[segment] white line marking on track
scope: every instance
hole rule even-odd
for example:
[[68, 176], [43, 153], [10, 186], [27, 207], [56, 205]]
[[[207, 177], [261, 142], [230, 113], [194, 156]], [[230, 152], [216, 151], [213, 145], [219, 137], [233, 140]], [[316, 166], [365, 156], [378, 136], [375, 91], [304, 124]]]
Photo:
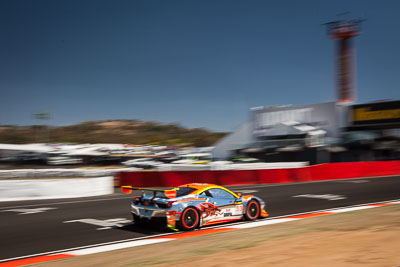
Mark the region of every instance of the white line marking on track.
[[368, 180], [340, 180], [335, 182], [346, 183], [357, 183], [355, 184], [362, 183], [367, 183], [371, 181]]
[[300, 195], [292, 196], [292, 197], [313, 198], [318, 199], [322, 199], [331, 201], [338, 200], [346, 199], [346, 197], [340, 195], [326, 194], [314, 195], [316, 194], [302, 194], [304, 195]]
[[65, 221], [62, 223], [66, 223], [79, 222], [89, 224], [97, 226], [101, 226], [102, 227], [95, 229], [98, 230], [104, 230], [118, 228], [123, 227], [125, 223], [130, 223], [131, 221], [125, 218], [118, 218], [102, 220], [89, 218], [84, 218], [86, 219], [79, 219], [75, 220]]
[[20, 215], [32, 214], [41, 213], [49, 210], [53, 210], [57, 208], [49, 207], [44, 207], [42, 208], [24, 209], [14, 209], [4, 210], [0, 211], [1, 212], [17, 212], [19, 216]]
[[331, 211], [332, 212], [337, 213], [348, 212], [353, 211], [366, 209], [373, 208], [373, 206], [360, 206], [362, 207], [357, 207], [345, 208], [339, 209], [341, 210]]
[[124, 243], [107, 245], [105, 246], [96, 247], [70, 251], [71, 254], [79, 256], [81, 255], [85, 255], [97, 253], [102, 252], [115, 250], [132, 247], [140, 246], [158, 243], [170, 241], [174, 240], [175, 239], [163, 238], [160, 238], [156, 239], [149, 239], [133, 241]]
[[235, 228], [243, 229], [269, 225], [286, 222], [297, 220], [299, 219], [291, 218], [279, 218], [277, 219], [273, 219], [258, 221], [254, 222], [246, 223], [240, 225], [236, 225]]
[[23, 205], [17, 206], [2, 207], [1, 206], [0, 211], [5, 209], [20, 208], [26, 207], [45, 206], [56, 205], [61, 204], [59, 205], [66, 204], [83, 203], [87, 202], [91, 202], [104, 201], [111, 200], [128, 199], [132, 199], [132, 197], [117, 197], [115, 198], [107, 198], [103, 199], [85, 200], [77, 201], [59, 202], [50, 203], [34, 204]]

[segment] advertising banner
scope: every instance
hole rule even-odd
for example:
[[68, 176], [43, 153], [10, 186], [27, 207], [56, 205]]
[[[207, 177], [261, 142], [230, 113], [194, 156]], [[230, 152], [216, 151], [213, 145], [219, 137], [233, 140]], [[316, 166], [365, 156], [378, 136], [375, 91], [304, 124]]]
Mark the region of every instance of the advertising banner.
[[397, 128], [400, 126], [400, 101], [387, 101], [381, 102], [356, 105], [352, 106], [349, 118], [350, 124], [352, 126], [381, 126]]

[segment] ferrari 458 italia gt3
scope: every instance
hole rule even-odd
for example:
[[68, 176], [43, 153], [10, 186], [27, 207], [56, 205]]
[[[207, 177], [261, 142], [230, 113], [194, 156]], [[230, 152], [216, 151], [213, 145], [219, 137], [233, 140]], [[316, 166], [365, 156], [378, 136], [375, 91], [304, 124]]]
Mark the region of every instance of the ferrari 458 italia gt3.
[[[191, 183], [167, 190], [161, 189], [143, 188], [128, 186], [122, 186], [122, 191], [126, 193], [130, 193], [134, 190], [142, 190], [142, 195], [133, 198], [131, 205], [131, 211], [134, 223], [142, 223], [150, 220], [159, 222], [174, 230], [192, 230], [203, 226], [245, 219], [252, 220], [269, 216], [265, 210], [265, 204], [262, 199], [253, 195], [242, 195], [239, 193], [235, 193], [224, 187], [212, 184]], [[146, 192], [152, 192], [147, 195]]]

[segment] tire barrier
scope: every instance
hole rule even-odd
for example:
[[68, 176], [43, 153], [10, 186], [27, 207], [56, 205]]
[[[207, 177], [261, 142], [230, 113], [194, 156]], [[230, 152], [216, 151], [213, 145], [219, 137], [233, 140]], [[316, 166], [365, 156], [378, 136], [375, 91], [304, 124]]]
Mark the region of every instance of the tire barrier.
[[235, 185], [258, 184], [302, 182], [312, 181], [329, 180], [353, 178], [372, 177], [396, 175], [400, 175], [400, 161], [376, 161], [372, 162], [359, 162], [331, 163], [295, 168], [286, 169], [240, 170], [217, 170], [195, 171], [165, 171], [143, 172], [137, 171], [131, 172], [125, 171], [117, 173], [115, 176], [117, 186], [128, 185], [143, 187], [172, 187], [188, 183], [198, 182], [199, 183], [209, 183], [223, 185]]

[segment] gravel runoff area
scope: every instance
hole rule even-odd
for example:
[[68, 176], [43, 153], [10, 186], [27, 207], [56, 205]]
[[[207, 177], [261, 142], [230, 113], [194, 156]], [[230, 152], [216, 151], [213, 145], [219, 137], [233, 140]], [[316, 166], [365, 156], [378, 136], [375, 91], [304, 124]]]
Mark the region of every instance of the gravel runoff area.
[[178, 240], [162, 244], [150, 245], [65, 259], [33, 265], [34, 266], [166, 266], [282, 266], [400, 266], [400, 205], [394, 205], [371, 209], [311, 218], [279, 224], [227, 232]]

